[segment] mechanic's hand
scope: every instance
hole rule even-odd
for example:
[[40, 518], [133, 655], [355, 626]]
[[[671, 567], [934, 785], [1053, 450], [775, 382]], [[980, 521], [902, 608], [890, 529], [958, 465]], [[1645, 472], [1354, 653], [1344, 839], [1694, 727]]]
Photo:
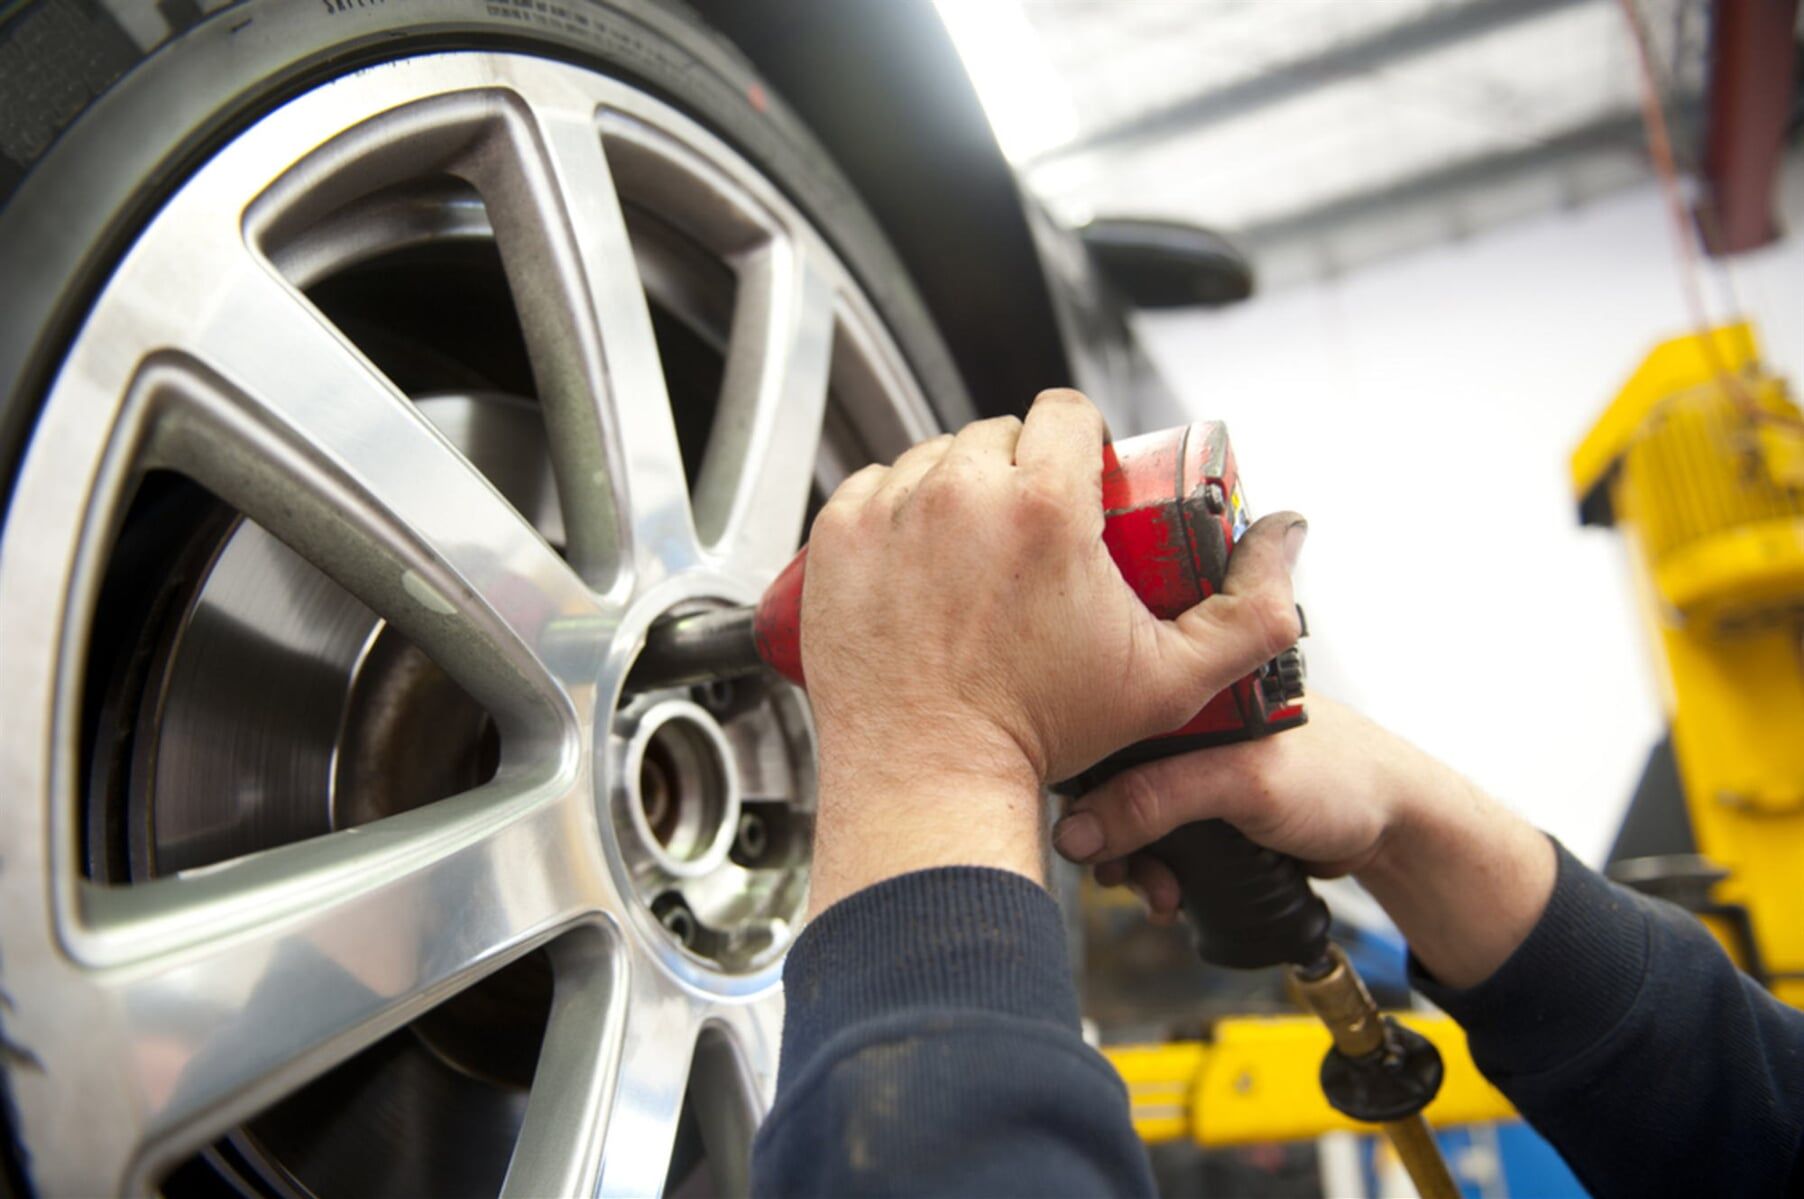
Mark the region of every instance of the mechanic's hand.
[[1055, 845], [1066, 858], [1095, 865], [1096, 880], [1106, 886], [1127, 884], [1139, 894], [1155, 924], [1173, 923], [1181, 906], [1177, 882], [1165, 864], [1138, 850], [1182, 824], [1206, 818], [1222, 817], [1260, 845], [1295, 856], [1319, 877], [1353, 873], [1397, 923], [1417, 957], [1444, 983], [1465, 988], [1486, 979], [1525, 939], [1545, 908], [1557, 871], [1552, 845], [1544, 835], [1446, 765], [1338, 704], [1311, 694], [1308, 724], [1280, 735], [1200, 751], [1142, 765], [1113, 778], [1074, 803], [1054, 830]]
[[1163, 865], [1150, 857], [1124, 862], [1131, 854], [1184, 823], [1215, 817], [1223, 818], [1260, 844], [1299, 858], [1319, 875], [1333, 876], [1357, 871], [1373, 856], [1394, 819], [1399, 797], [1423, 785], [1415, 777], [1440, 778], [1440, 764], [1348, 709], [1312, 693], [1307, 699], [1308, 723], [1284, 733], [1157, 760], [1120, 773], [1072, 804], [1053, 832], [1055, 848], [1073, 862], [1100, 863], [1099, 878], [1106, 886], [1126, 880], [1142, 891], [1155, 915], [1176, 910], [1176, 887]]
[[987, 420], [906, 451], [891, 468], [868, 467], [846, 480], [814, 522], [803, 599], [802, 650], [820, 745], [821, 772], [813, 903], [817, 911], [851, 891], [908, 870], [947, 864], [991, 865], [1043, 877], [1040, 785], [1074, 774], [1117, 748], [1183, 723], [1215, 693], [1293, 643], [1300, 633], [1287, 575], [1305, 524], [1290, 512], [1262, 519], [1238, 542], [1223, 591], [1170, 623], [1155, 619], [1125, 583], [1103, 544], [1100, 472], [1105, 429], [1099, 412], [1078, 392], [1054, 389], [1038, 396], [1027, 418]]

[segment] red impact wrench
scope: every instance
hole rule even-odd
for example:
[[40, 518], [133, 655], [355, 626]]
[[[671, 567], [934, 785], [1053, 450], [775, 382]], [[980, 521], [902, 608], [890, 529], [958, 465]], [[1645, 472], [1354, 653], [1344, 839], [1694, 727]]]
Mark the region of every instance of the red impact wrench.
[[[1420, 1113], [1439, 1089], [1443, 1065], [1432, 1043], [1380, 1014], [1344, 955], [1328, 939], [1330, 915], [1297, 859], [1258, 846], [1220, 819], [1181, 826], [1147, 848], [1177, 879], [1197, 951], [1208, 963], [1242, 969], [1285, 965], [1310, 1005], [1334, 1033], [1334, 1044], [1322, 1066], [1322, 1085], [1331, 1104], [1351, 1117], [1384, 1125], [1425, 1199], [1458, 1194]], [[1251, 523], [1224, 425], [1200, 422], [1105, 445], [1103, 463], [1104, 541], [1127, 583], [1157, 617], [1172, 619], [1220, 590], [1234, 544]], [[674, 617], [654, 625], [626, 683], [630, 691], [694, 684], [769, 668], [797, 685], [805, 685], [800, 649], [801, 600], [807, 552], [804, 546], [753, 607], [715, 609]], [[1294, 646], [1212, 698], [1183, 726], [1130, 746], [1099, 763], [1059, 789], [1078, 794], [1133, 765], [1209, 746], [1266, 736], [1304, 723], [1302, 657]]]

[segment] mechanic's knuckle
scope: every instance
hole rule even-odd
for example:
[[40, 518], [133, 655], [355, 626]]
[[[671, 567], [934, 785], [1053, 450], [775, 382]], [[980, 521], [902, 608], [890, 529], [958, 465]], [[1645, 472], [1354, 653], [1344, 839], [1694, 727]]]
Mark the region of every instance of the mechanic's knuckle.
[[937, 519], [961, 515], [971, 508], [977, 488], [977, 473], [969, 464], [953, 459], [947, 459], [917, 485], [915, 502]]
[[1094, 409], [1093, 405], [1086, 395], [1076, 389], [1060, 387], [1041, 390], [1034, 398], [1034, 404], [1055, 404], [1088, 407]]
[[948, 432], [939, 434], [920, 443], [903, 453], [911, 457], [921, 458], [938, 457], [949, 449], [954, 440], [954, 435]]
[[888, 473], [889, 468], [872, 462], [846, 476], [835, 489], [824, 507], [843, 506], [856, 506], [858, 497], [862, 496]]
[[1014, 502], [1019, 518], [1030, 528], [1041, 531], [1059, 528], [1069, 519], [1073, 511], [1073, 500], [1068, 491], [1057, 480], [1034, 474], [1025, 474], [1019, 481], [1014, 491]]
[[1279, 794], [1267, 784], [1249, 782], [1237, 797], [1232, 813], [1236, 827], [1249, 834], [1265, 840], [1285, 840], [1287, 831], [1293, 829], [1299, 818], [1293, 806], [1284, 802]]
[[1162, 835], [1165, 829], [1162, 823], [1165, 805], [1161, 792], [1149, 770], [1131, 770], [1120, 778], [1120, 806], [1131, 828], [1140, 836], [1149, 839]]
[[1280, 830], [1298, 817], [1294, 783], [1288, 783], [1281, 750], [1270, 739], [1234, 747], [1243, 751], [1234, 765], [1235, 784], [1232, 795], [1235, 820], [1249, 828], [1263, 831]]
[[848, 531], [858, 520], [858, 505], [848, 502], [834, 500], [823, 506], [812, 523], [809, 540], [813, 543], [818, 544], [836, 541]]
[[1257, 633], [1267, 656], [1274, 656], [1295, 645], [1301, 634], [1301, 626], [1295, 603], [1287, 596], [1279, 592], [1267, 591], [1248, 597], [1246, 604], [1249, 622]]
[[873, 529], [885, 523], [891, 528], [901, 528], [906, 520], [911, 507], [910, 501], [915, 493], [916, 487], [910, 486], [897, 489], [882, 496], [872, 507], [872, 511], [868, 518]]

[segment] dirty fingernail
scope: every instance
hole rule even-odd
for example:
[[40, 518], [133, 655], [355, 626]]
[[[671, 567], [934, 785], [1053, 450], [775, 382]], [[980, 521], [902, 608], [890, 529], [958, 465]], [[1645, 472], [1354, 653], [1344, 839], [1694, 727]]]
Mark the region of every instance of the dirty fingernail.
[[1288, 569], [1294, 569], [1308, 531], [1307, 520], [1298, 520], [1285, 531], [1284, 551]]
[[1066, 816], [1057, 823], [1053, 835], [1053, 844], [1060, 854], [1074, 861], [1085, 861], [1103, 849], [1104, 835], [1099, 823], [1091, 813], [1077, 812]]

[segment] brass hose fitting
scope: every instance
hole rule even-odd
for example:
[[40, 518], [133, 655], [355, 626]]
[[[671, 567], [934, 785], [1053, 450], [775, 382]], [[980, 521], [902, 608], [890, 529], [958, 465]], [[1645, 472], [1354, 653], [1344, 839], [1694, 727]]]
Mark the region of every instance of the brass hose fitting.
[[1460, 1193], [1421, 1112], [1438, 1092], [1443, 1070], [1438, 1051], [1424, 1038], [1381, 1014], [1362, 980], [1339, 947], [1330, 943], [1322, 960], [1309, 967], [1291, 966], [1290, 979], [1308, 1006], [1328, 1028], [1335, 1044], [1323, 1062], [1320, 1081], [1331, 1106], [1356, 1119], [1381, 1125], [1423, 1199], [1456, 1199]]

